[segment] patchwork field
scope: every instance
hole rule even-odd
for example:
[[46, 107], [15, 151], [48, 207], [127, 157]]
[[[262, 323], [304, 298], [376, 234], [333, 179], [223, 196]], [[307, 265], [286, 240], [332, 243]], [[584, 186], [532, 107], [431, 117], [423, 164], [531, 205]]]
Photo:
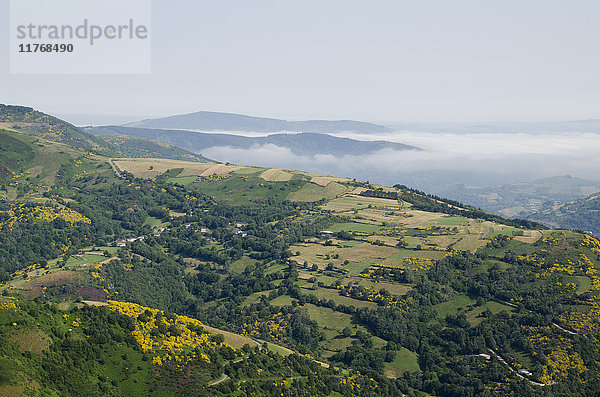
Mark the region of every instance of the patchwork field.
[[329, 183], [334, 182], [345, 182], [349, 181], [349, 179], [329, 176], [313, 176], [310, 180], [310, 182], [314, 183], [321, 186], [327, 186]]
[[137, 177], [144, 178], [153, 178], [171, 169], [182, 168], [183, 170], [180, 175], [181, 176], [200, 175], [211, 167], [216, 167], [215, 163], [199, 163], [176, 160], [156, 159], [114, 159], [113, 162], [120, 170], [129, 172]]
[[[505, 272], [514, 264], [504, 259], [504, 254], [517, 251], [521, 254], [534, 253], [542, 242], [556, 240], [555, 234], [544, 231], [524, 231], [484, 220], [418, 210], [408, 203], [394, 199], [360, 196], [361, 192], [373, 188], [358, 186], [361, 182], [326, 176], [314, 176], [290, 170], [154, 159], [115, 159], [116, 166], [139, 177], [148, 178], [163, 174], [162, 183], [184, 185], [189, 195], [199, 193], [226, 204], [239, 221], [250, 222], [243, 230], [249, 234], [230, 239], [235, 222], [225, 220], [213, 226], [209, 218], [197, 225], [211, 228], [198, 237], [206, 251], [187, 250], [175, 258], [183, 265], [177, 278], [207, 294], [198, 313], [221, 320], [223, 314], [229, 330], [267, 339], [271, 349], [286, 356], [299, 346], [289, 339], [291, 326], [308, 325], [317, 329], [314, 356], [338, 366], [339, 357], [367, 338], [375, 349], [394, 352], [386, 355], [383, 373], [390, 378], [399, 378], [407, 371], [420, 371], [418, 356], [399, 344], [395, 345], [375, 336], [385, 337], [376, 326], [365, 321], [363, 309], [371, 309], [385, 316], [388, 310], [396, 308], [407, 314], [424, 287], [423, 281], [450, 260], [435, 264], [444, 258], [476, 251], [505, 235], [511, 237], [507, 244], [463, 273], [468, 277], [497, 272]], [[90, 248], [70, 254], [65, 263], [58, 258], [48, 262], [49, 269], [33, 269], [10, 280], [1, 289], [35, 298], [46, 294], [59, 302], [62, 310], [73, 310], [85, 304], [102, 305], [109, 293], [101, 281], [98, 265], [124, 255], [117, 247]], [[439, 285], [437, 301], [447, 300], [432, 307], [437, 315], [427, 324], [448, 327], [447, 316], [464, 315], [468, 324], [475, 327], [491, 315], [503, 312], [514, 313], [516, 308], [498, 301], [477, 298], [431, 277], [432, 284]], [[316, 228], [287, 248], [275, 259], [264, 255], [263, 247], [293, 228], [298, 219], [321, 220]], [[175, 229], [203, 211], [190, 211], [187, 205], [144, 220], [143, 227], [165, 227]], [[252, 219], [238, 219], [273, 202], [281, 204], [279, 211], [290, 211], [292, 215], [280, 218], [275, 217], [257, 227]], [[224, 335], [225, 342], [237, 348], [260, 345], [255, 340], [232, 332], [206, 327], [209, 332]], [[578, 274], [562, 277], [580, 295], [593, 288], [592, 278]], [[42, 335], [19, 335], [23, 349], [41, 351], [47, 348]], [[131, 256], [148, 264], [154, 262], [141, 251]], [[259, 236], [272, 234], [273, 226], [280, 228], [261, 246]], [[123, 265], [124, 275], [136, 268], [132, 261]], [[292, 311], [302, 311], [301, 321], [290, 319]], [[242, 327], [235, 319], [242, 315], [250, 318]], [[376, 187], [383, 197], [395, 189]], [[289, 205], [286, 200], [319, 203]], [[256, 280], [244, 286], [246, 274]], [[531, 362], [528, 355], [517, 358], [525, 363]], [[238, 289], [244, 292], [233, 297], [227, 295]], [[184, 239], [188, 231], [178, 230], [180, 238]], [[199, 207], [209, 212], [204, 201]], [[221, 282], [225, 284], [218, 288], [211, 286]], [[52, 295], [60, 288], [61, 294]]]
[[267, 181], [287, 181], [291, 179], [293, 175], [293, 174], [278, 168], [274, 168], [272, 169], [268, 169], [261, 174], [260, 177]]
[[313, 183], [308, 183], [301, 187], [298, 191], [292, 192], [286, 198], [291, 201], [308, 202], [313, 202], [325, 199], [331, 199], [343, 193], [348, 189], [345, 186], [335, 182], [332, 182], [324, 186]]

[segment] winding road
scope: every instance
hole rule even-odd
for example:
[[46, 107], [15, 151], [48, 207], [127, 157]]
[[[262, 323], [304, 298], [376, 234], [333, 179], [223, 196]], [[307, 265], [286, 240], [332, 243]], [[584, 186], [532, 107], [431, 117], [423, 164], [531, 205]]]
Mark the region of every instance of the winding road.
[[223, 373], [221, 378], [215, 381], [213, 381], [209, 383], [208, 384], [209, 388], [211, 386], [214, 386], [221, 383], [229, 378], [225, 373]]
[[547, 384], [543, 383], [536, 382], [528, 379], [519, 373], [515, 370], [499, 355], [491, 349], [488, 349], [501, 363], [505, 365], [518, 377], [522, 379], [526, 380], [531, 384], [536, 386], [540, 386], [542, 387], [547, 386]]
[[119, 170], [113, 162], [113, 160], [112, 158], [108, 160], [109, 165], [110, 165], [117, 176], [117, 177], [122, 178], [122, 175]]

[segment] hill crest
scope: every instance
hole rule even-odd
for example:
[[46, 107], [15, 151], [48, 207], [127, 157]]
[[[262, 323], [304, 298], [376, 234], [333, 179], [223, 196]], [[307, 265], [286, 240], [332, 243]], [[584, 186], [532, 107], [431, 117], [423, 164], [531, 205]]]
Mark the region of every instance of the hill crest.
[[127, 127], [194, 130], [205, 131], [242, 131], [265, 132], [315, 132], [319, 133], [352, 132], [362, 133], [371, 132], [387, 132], [392, 130], [384, 126], [366, 122], [347, 120], [318, 120], [290, 121], [279, 119], [250, 116], [241, 114], [205, 111], [197, 112], [160, 118], [142, 120], [137, 122], [123, 124]]

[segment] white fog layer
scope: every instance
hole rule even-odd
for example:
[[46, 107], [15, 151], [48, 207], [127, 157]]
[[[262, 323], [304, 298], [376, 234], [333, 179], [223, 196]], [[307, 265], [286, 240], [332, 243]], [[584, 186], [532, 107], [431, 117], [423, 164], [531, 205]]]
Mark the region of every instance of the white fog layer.
[[514, 134], [467, 134], [403, 132], [380, 134], [336, 134], [345, 137], [362, 140], [387, 140], [421, 147], [424, 151], [404, 151], [384, 150], [366, 155], [337, 157], [330, 155], [301, 156], [295, 154], [289, 149], [273, 145], [255, 146], [245, 149], [234, 149], [227, 147], [214, 147], [204, 150], [202, 154], [210, 158], [242, 165], [253, 164], [269, 167], [279, 167], [346, 176], [361, 179], [369, 179], [373, 182], [392, 184], [405, 183], [419, 188], [436, 190], [436, 186], [456, 182], [485, 185], [526, 181], [552, 176], [568, 174], [582, 178], [597, 180], [600, 167], [600, 135], [591, 133], [537, 134], [518, 133]]

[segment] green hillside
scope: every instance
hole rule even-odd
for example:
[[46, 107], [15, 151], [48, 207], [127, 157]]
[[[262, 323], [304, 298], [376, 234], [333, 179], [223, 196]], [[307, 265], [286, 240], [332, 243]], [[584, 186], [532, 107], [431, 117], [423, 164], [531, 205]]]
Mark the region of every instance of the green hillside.
[[600, 194], [596, 193], [589, 196], [567, 202], [544, 206], [539, 210], [528, 216], [528, 218], [554, 226], [560, 225], [566, 227], [574, 228], [590, 232], [596, 235], [600, 235]]
[[76, 147], [88, 150], [92, 150], [112, 156], [112, 148], [100, 139], [83, 131], [80, 129], [66, 122], [28, 107], [7, 105], [0, 104], [0, 127], [8, 128], [41, 137], [50, 141], [64, 143]]
[[193, 161], [208, 161], [203, 156], [195, 154], [175, 146], [149, 139], [139, 137], [117, 136], [94, 136], [62, 120], [27, 107], [0, 104], [0, 128], [28, 134], [53, 142], [62, 143], [101, 155], [114, 157], [155, 158], [163, 158]]
[[15, 134], [0, 130], [0, 174], [3, 178], [7, 177], [10, 171], [19, 170], [25, 167], [29, 161], [31, 161], [35, 155], [35, 152], [33, 147], [22, 140], [17, 138]]
[[169, 159], [111, 159], [36, 136], [7, 131], [0, 134], [8, 149], [0, 152], [4, 175], [0, 186], [0, 395], [41, 395], [358, 396], [591, 395], [600, 391], [600, 241], [588, 235], [567, 229], [551, 230], [533, 222], [510, 220], [404, 186], [381, 186], [346, 178], [309, 174], [299, 171]]
[[122, 135], [106, 135], [98, 137], [117, 149], [120, 152], [119, 157], [141, 158], [159, 158], [179, 160], [205, 162], [210, 160], [202, 156], [169, 144], [149, 139]]
[[[217, 386], [218, 379], [229, 379], [223, 372], [227, 367], [245, 370], [256, 367], [265, 368], [261, 375], [266, 377], [303, 379], [302, 373], [308, 368], [315, 373], [323, 372], [319, 365], [305, 358], [287, 358], [264, 349], [234, 348], [224, 341], [226, 333], [205, 326], [198, 320], [129, 303], [111, 302], [106, 304], [90, 303], [77, 303], [69, 307], [23, 300], [0, 298], [0, 343], [3, 349], [0, 359], [0, 394], [4, 396], [21, 395], [75, 395], [170, 396], [174, 394], [211, 396], [228, 394], [228, 389]], [[259, 378], [259, 373], [255, 370], [243, 377], [246, 382]], [[260, 365], [269, 360], [271, 369]]]

